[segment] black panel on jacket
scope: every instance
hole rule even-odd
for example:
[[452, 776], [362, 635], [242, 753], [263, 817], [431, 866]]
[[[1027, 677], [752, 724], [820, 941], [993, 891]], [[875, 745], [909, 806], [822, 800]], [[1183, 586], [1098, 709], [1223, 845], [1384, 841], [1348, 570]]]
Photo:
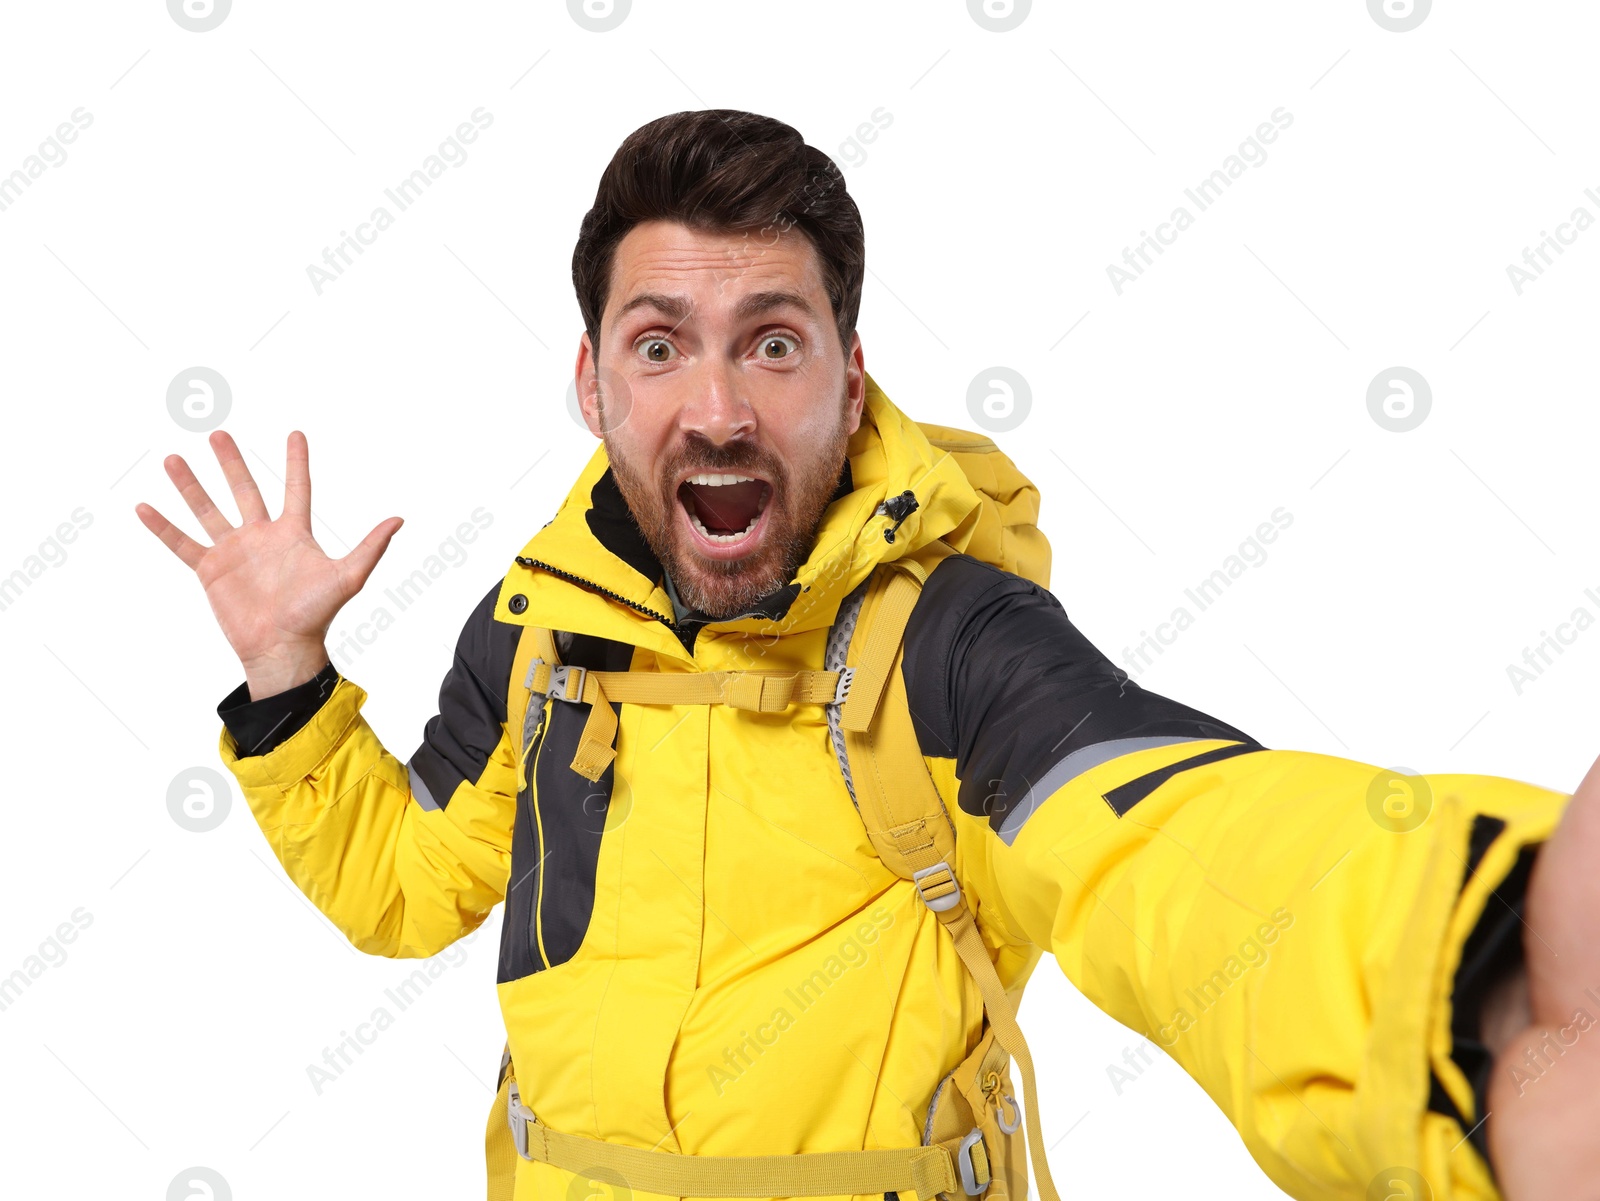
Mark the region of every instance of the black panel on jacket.
[[1118, 817], [1125, 816], [1132, 807], [1174, 776], [1191, 769], [1262, 749], [1257, 743], [1248, 743], [1215, 748], [1153, 770], [1113, 788], [1104, 794], [1104, 798]]
[[[522, 780], [512, 829], [512, 855], [502, 930], [498, 982], [505, 983], [570, 960], [582, 943], [592, 916], [598, 858], [613, 791], [614, 764], [593, 783], [572, 769], [571, 763], [590, 710], [588, 703], [552, 702], [527, 754], [535, 792], [530, 792], [527, 779]], [[579, 633], [561, 653], [566, 664], [622, 672], [631, 666], [632, 646]], [[536, 694], [531, 703], [540, 704], [543, 698]]]
[[285, 691], [254, 701], [249, 700], [248, 682], [242, 683], [218, 704], [217, 712], [236, 744], [238, 757], [265, 755], [287, 740], [307, 724], [331, 694], [341, 675], [330, 661], [311, 679]]
[[[1241, 741], [1260, 749], [1247, 734], [1202, 712], [1138, 687], [1075, 628], [1056, 597], [1036, 583], [962, 554], [946, 558], [931, 573], [910, 618], [905, 635], [904, 674], [913, 725], [925, 756], [955, 758], [961, 810], [987, 819], [996, 832], [1047, 771], [1075, 750], [1115, 739], [1163, 735]], [[1124, 797], [1123, 813], [1138, 798]]]
[[424, 726], [423, 740], [408, 760], [439, 807], [444, 808], [461, 782], [478, 782], [502, 737], [507, 714], [506, 691], [522, 626], [495, 620], [494, 611], [503, 581], [497, 579], [469, 616], [458, 637], [453, 664], [441, 683], [436, 713]]
[[[1526, 892], [1539, 844], [1523, 847], [1511, 871], [1494, 891], [1465, 943], [1452, 986], [1452, 1058], [1473, 1088], [1477, 1115], [1488, 1114], [1487, 1094], [1494, 1058], [1482, 1038], [1481, 1020], [1483, 1004], [1491, 985], [1515, 972], [1525, 961], [1522, 933]], [[1463, 878], [1463, 887], [1471, 879], [1490, 843], [1506, 828], [1503, 820], [1480, 814], [1474, 820], [1469, 843], [1469, 860]], [[1456, 1118], [1465, 1131], [1467, 1125], [1440, 1087], [1430, 1097], [1429, 1109]], [[1480, 1122], [1469, 1134], [1473, 1144], [1488, 1163], [1487, 1121]]]
[[652, 585], [661, 579], [661, 567], [621, 494], [612, 469], [608, 467], [591, 488], [589, 509], [585, 513], [586, 522], [595, 538], [608, 550], [633, 568]]

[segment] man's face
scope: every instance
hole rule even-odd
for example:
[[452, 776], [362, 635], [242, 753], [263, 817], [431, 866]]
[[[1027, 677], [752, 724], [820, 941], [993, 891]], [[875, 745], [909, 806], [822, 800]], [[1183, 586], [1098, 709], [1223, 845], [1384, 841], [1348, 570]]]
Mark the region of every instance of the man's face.
[[700, 233], [676, 222], [654, 221], [634, 226], [618, 245], [597, 348], [583, 335], [577, 361], [577, 386], [588, 428], [603, 439], [620, 492], [685, 604], [715, 617], [731, 617], [790, 580], [809, 555], [818, 524], [843, 466], [848, 438], [859, 426], [864, 394], [864, 369], [859, 337], [853, 337], [848, 356], [842, 348], [813, 245], [795, 228], [726, 234]]

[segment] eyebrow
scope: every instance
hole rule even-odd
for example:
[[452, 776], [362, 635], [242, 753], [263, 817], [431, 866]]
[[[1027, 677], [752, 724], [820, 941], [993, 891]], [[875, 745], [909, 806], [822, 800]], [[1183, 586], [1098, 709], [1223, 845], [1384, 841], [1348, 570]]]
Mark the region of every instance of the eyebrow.
[[[737, 320], [747, 320], [783, 307], [794, 307], [816, 320], [817, 315], [812, 305], [801, 294], [786, 290], [767, 290], [750, 294], [742, 298], [735, 308], [733, 316]], [[636, 295], [620, 307], [616, 317], [618, 321], [637, 308], [653, 308], [676, 323], [682, 324], [692, 313], [692, 302], [684, 295], [644, 292]]]

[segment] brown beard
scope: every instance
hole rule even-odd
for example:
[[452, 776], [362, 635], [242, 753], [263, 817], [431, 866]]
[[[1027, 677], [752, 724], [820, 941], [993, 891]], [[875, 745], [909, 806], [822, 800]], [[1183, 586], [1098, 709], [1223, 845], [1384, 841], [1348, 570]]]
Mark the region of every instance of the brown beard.
[[[810, 555], [822, 517], [839, 482], [848, 444], [841, 404], [840, 420], [832, 437], [800, 475], [792, 478], [786, 466], [759, 446], [745, 441], [719, 445], [691, 430], [664, 462], [656, 484], [648, 485], [620, 455], [607, 429], [603, 438], [617, 485], [648, 545], [671, 578], [681, 603], [714, 619], [728, 619], [751, 609], [760, 599], [789, 583]], [[772, 488], [761, 549], [740, 560], [716, 560], [703, 557], [690, 545], [678, 514], [677, 482], [687, 471], [743, 472], [764, 477]]]

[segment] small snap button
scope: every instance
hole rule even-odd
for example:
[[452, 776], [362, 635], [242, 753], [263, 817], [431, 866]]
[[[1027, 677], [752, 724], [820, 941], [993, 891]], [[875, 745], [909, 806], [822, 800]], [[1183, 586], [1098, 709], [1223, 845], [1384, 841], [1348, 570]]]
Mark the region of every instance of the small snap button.
[[508, 606], [511, 613], [519, 615], [523, 613], [527, 608], [528, 602], [526, 596], [522, 594], [515, 594], [509, 599]]

